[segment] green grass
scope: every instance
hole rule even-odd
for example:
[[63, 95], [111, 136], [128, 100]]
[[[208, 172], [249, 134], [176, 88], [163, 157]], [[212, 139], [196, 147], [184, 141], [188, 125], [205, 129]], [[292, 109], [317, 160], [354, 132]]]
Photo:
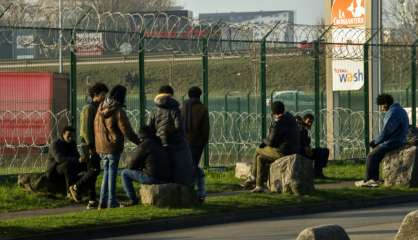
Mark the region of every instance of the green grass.
[[171, 217], [198, 215], [208, 215], [222, 213], [229, 213], [238, 212], [244, 210], [268, 208], [275, 208], [291, 206], [303, 206], [309, 204], [342, 200], [367, 199], [392, 196], [400, 196], [413, 193], [418, 193], [418, 189], [392, 188], [363, 189], [345, 188], [347, 189], [329, 190], [324, 190], [318, 191], [311, 195], [303, 196], [298, 196], [287, 194], [255, 194], [245, 193], [229, 196], [209, 197], [207, 203], [202, 206], [194, 208], [173, 209], [140, 206], [122, 209], [115, 209], [99, 211], [88, 211], [50, 216], [34, 217], [11, 220], [0, 221], [0, 237], [16, 237], [39, 233], [40, 232], [49, 232], [72, 229], [85, 229], [94, 227], [116, 225], [120, 224], [153, 220], [161, 219]]
[[[42, 195], [29, 193], [25, 192], [16, 185], [16, 176], [4, 176], [0, 178], [0, 213], [27, 210], [47, 208], [55, 208], [69, 205], [72, 203], [62, 196], [57, 196], [53, 198]], [[225, 169], [225, 171], [216, 171], [211, 169], [206, 171], [206, 185], [208, 193], [214, 193], [227, 192], [241, 190], [240, 185], [239, 187], [240, 180], [234, 177], [234, 169]], [[316, 183], [333, 183], [341, 181], [362, 179], [362, 175], [364, 174], [364, 164], [358, 164], [346, 162], [341, 162], [339, 163], [330, 163], [328, 167], [325, 170], [325, 175], [329, 177], [329, 179], [316, 181]], [[126, 198], [124, 191], [123, 191], [120, 177], [117, 177], [117, 195], [120, 200], [125, 200]], [[97, 193], [101, 182], [101, 175], [97, 182]], [[139, 184], [135, 184], [135, 187], [139, 187]]]
[[0, 176], [0, 213], [20, 211], [27, 210], [47, 208], [54, 208], [66, 206], [72, 203], [64, 198], [60, 196], [48, 196], [40, 194], [35, 194], [26, 192], [21, 188], [17, 187], [17, 178], [14, 176]]

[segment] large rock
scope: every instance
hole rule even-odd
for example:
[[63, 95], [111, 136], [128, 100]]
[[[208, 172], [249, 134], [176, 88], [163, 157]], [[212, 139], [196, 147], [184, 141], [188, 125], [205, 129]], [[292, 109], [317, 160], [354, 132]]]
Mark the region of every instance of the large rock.
[[235, 173], [235, 177], [241, 179], [246, 179], [250, 177], [251, 175], [252, 167], [252, 163], [244, 162], [238, 162], [237, 164], [236, 162]]
[[315, 190], [314, 187], [314, 181], [313, 164], [311, 159], [308, 159], [296, 154], [284, 157], [277, 160], [272, 164], [271, 163], [270, 171], [268, 187], [271, 192], [293, 193], [298, 195], [302, 195], [311, 193]]
[[418, 174], [417, 151], [417, 146], [411, 146], [409, 147], [405, 147], [398, 150], [393, 151], [387, 154], [383, 160], [383, 177], [385, 186], [389, 186], [402, 185], [410, 187], [418, 187]]
[[415, 211], [408, 214], [403, 221], [399, 230], [395, 238], [395, 240], [418, 240], [418, 211]]
[[341, 227], [337, 225], [326, 225], [322, 226], [319, 226], [311, 228], [308, 228], [304, 230], [298, 235], [297, 240], [350, 240], [350, 239], [345, 230]]
[[61, 194], [66, 195], [66, 185], [64, 177], [56, 177], [52, 182], [45, 173], [32, 173], [30, 174], [22, 174], [18, 175], [17, 183], [19, 187], [24, 188], [26, 191], [36, 193], [57, 194]]
[[184, 185], [169, 183], [171, 184], [149, 185], [141, 185], [139, 192], [142, 204], [160, 207], [188, 207], [196, 205], [198, 202], [197, 193], [192, 187]]

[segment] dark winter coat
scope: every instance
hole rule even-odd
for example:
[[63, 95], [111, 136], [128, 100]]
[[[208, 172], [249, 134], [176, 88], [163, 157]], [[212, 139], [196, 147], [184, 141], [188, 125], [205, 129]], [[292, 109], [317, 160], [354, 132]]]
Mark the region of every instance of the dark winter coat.
[[183, 128], [183, 124], [178, 102], [169, 94], [160, 94], [155, 97], [154, 101], [157, 108], [151, 115], [148, 122], [148, 126], [149, 126], [155, 130], [156, 134], [161, 140], [162, 144], [165, 145], [176, 144], [182, 141], [185, 136]]
[[111, 99], [106, 99], [99, 107], [95, 118], [94, 125], [95, 142], [96, 152], [99, 154], [119, 154], [123, 152], [124, 147], [125, 137], [132, 142], [137, 145], [141, 142], [138, 137], [132, 128], [128, 118], [121, 104]]
[[209, 139], [209, 133], [210, 129], [209, 122], [209, 115], [208, 110], [205, 105], [202, 104], [199, 99], [190, 99], [185, 101], [181, 109], [182, 117], [184, 121], [184, 126], [187, 140], [189, 141], [190, 145], [195, 146], [204, 146], [208, 143]]
[[61, 139], [58, 139], [50, 145], [50, 147], [48, 157], [48, 168], [47, 172], [51, 174], [51, 173], [55, 172], [57, 166], [68, 162], [78, 163], [80, 156], [75, 142], [68, 143]]
[[309, 135], [309, 131], [303, 122], [299, 124], [300, 142], [300, 152], [303, 156], [305, 154], [305, 150], [306, 148], [310, 148], [311, 142], [311, 138]]
[[159, 180], [163, 182], [169, 182], [171, 177], [170, 165], [170, 161], [167, 154], [166, 150], [162, 147], [160, 141], [155, 137], [146, 136], [141, 139], [142, 141], [137, 147], [132, 154], [129, 155], [127, 159], [127, 168], [135, 170], [140, 170], [148, 176]]
[[276, 120], [272, 120], [269, 130], [269, 133], [267, 137], [264, 141], [264, 144], [271, 147], [276, 148], [283, 154], [288, 155], [299, 153], [300, 149], [300, 134], [298, 125], [295, 119], [291, 113], [286, 112], [280, 117]]

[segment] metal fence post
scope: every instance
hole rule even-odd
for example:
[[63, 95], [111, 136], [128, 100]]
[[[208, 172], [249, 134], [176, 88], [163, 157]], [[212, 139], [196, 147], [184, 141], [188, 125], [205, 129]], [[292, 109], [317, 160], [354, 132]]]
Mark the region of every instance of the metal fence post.
[[320, 120], [321, 122], [320, 113], [320, 103], [321, 105], [320, 98], [321, 94], [320, 87], [320, 41], [318, 40], [319, 41], [315, 41], [314, 45], [315, 61], [314, 65], [315, 69], [315, 81], [314, 85], [315, 91], [314, 101], [315, 109], [314, 107], [315, 117], [315, 130], [314, 135], [315, 143], [315, 147], [318, 148], [320, 147]]
[[296, 91], [295, 96], [295, 112], [298, 113], [299, 111], [299, 91]]
[[267, 133], [267, 122], [266, 95], [266, 74], [267, 76], [266, 67], [267, 63], [266, 52], [266, 40], [267, 39], [263, 38], [260, 44], [260, 84], [259, 82], [260, 87], [260, 91], [261, 111], [261, 138], [263, 139], [266, 137]]
[[71, 126], [76, 129], [77, 125], [77, 65], [76, 46], [76, 42], [75, 40], [76, 34], [74, 30], [72, 33], [71, 45], [70, 60], [70, 87], [69, 91], [70, 107], [70, 112], [71, 120], [70, 118]]
[[367, 43], [365, 44], [364, 45], [364, 94], [364, 122], [365, 126], [364, 133], [364, 141], [366, 152], [367, 155], [369, 152], [369, 141], [370, 143], [369, 135], [370, 131], [369, 114], [369, 44]]
[[[208, 44], [208, 39], [204, 38], [202, 42], [203, 46], [202, 47], [202, 68], [203, 88], [203, 101], [205, 106], [209, 109], [209, 102], [208, 98], [209, 92], [209, 88], [208, 84], [209, 78], [209, 65]], [[205, 147], [204, 152], [204, 167], [207, 168], [210, 166], [209, 157], [209, 147], [208, 143]]]
[[415, 126], [416, 126], [416, 88], [417, 88], [416, 84], [417, 76], [416, 77], [417, 71], [417, 66], [416, 57], [417, 53], [416, 49], [417, 45], [417, 41], [415, 41], [412, 47], [412, 57], [411, 61], [412, 61], [411, 65], [412, 69], [412, 81], [411, 85], [412, 105], [412, 125]]
[[140, 37], [139, 42], [139, 51], [138, 55], [139, 71], [139, 80], [138, 84], [139, 90], [139, 111], [140, 109], [139, 118], [140, 126], [144, 126], [146, 123], [145, 124], [146, 104], [145, 83], [145, 37], [144, 32], [141, 32], [139, 36]]

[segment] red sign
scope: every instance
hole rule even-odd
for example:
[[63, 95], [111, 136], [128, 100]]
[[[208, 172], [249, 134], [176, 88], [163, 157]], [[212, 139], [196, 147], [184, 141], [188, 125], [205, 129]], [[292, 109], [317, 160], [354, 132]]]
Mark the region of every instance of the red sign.
[[9, 144], [41, 145], [47, 143], [51, 129], [53, 93], [53, 73], [22, 73], [4, 72], [0, 74], [0, 145]]

